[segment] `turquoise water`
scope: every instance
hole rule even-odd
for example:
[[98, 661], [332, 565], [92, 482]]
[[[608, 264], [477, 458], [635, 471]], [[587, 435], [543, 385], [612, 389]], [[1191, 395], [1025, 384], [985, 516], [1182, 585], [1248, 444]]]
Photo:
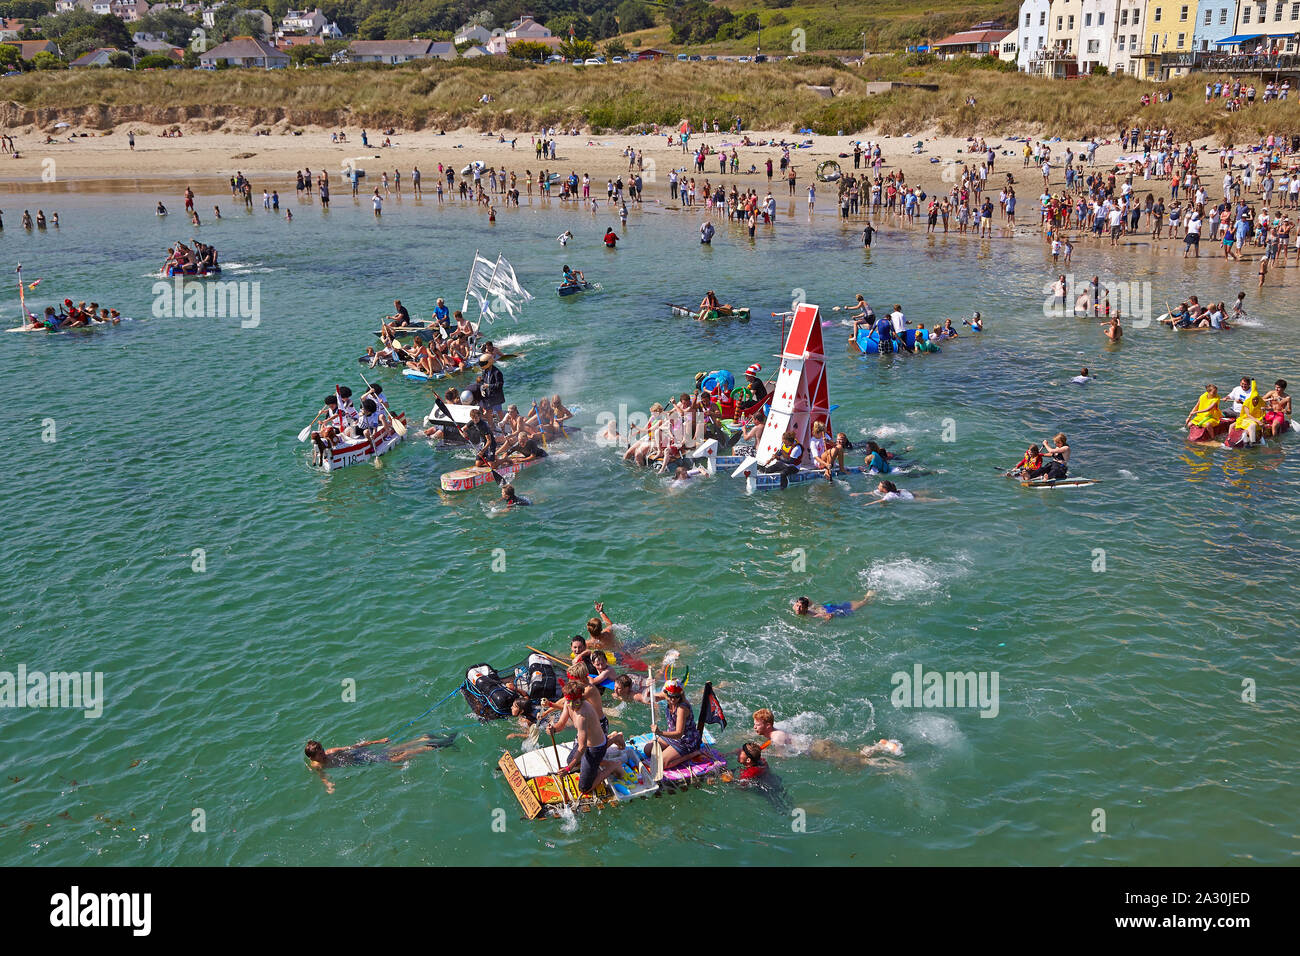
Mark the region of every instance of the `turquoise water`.
[[[59, 336], [6, 333], [0, 343], [12, 393], [3, 435], [12, 457], [5, 511], [3, 669], [103, 671], [106, 702], [97, 721], [72, 710], [2, 710], [0, 862], [50, 864], [379, 864], [537, 862], [539, 849], [563, 848], [569, 863], [1204, 864], [1293, 860], [1297, 690], [1290, 575], [1296, 556], [1296, 439], [1243, 453], [1186, 446], [1179, 425], [1206, 380], [1227, 391], [1243, 373], [1300, 380], [1293, 344], [1300, 325], [1293, 278], [1248, 300], [1256, 325], [1219, 337], [1132, 328], [1120, 347], [1105, 346], [1095, 322], [1043, 317], [1050, 265], [1033, 244], [884, 233], [869, 255], [829, 218], [812, 231], [802, 214], [753, 242], [726, 227], [706, 250], [695, 241], [700, 216], [655, 208], [634, 215], [617, 253], [598, 247], [607, 219], [556, 209], [501, 210], [495, 226], [470, 209], [390, 201], [381, 222], [340, 194], [328, 214], [300, 206], [293, 222], [238, 211], [218, 187], [197, 204], [226, 206], [227, 219], [201, 227], [236, 279], [260, 282], [262, 321], [149, 317], [160, 249], [194, 230], [152, 214], [158, 197], [179, 211], [179, 186], [166, 193], [5, 197], [4, 260], [43, 280], [28, 305], [93, 298], [140, 319], [111, 331]], [[411, 729], [462, 728], [457, 745], [406, 764], [335, 771], [329, 796], [300, 757], [308, 736], [333, 746], [398, 730], [456, 687], [469, 664], [519, 660], [524, 643], [559, 651], [599, 600], [640, 639], [681, 650], [697, 688], [711, 677], [732, 722], [722, 741], [732, 749], [748, 738], [749, 711], [768, 705], [793, 732], [855, 748], [883, 736], [902, 740], [907, 757], [892, 765], [850, 769], [803, 755], [774, 760], [797, 816], [723, 785], [561, 822], [525, 823], [495, 766], [508, 728], [473, 725], [456, 697]], [[827, 325], [836, 428], [910, 452], [900, 485], [941, 501], [865, 508], [866, 478], [745, 497], [739, 482], [720, 477], [677, 492], [594, 442], [596, 415], [645, 407], [689, 387], [695, 371], [778, 365], [779, 321], [796, 288], [826, 307], [858, 292], [928, 322], [983, 311], [989, 330], [932, 356], [858, 359], [840, 350], [848, 330]], [[493, 337], [524, 357], [504, 367], [509, 402], [557, 391], [582, 407], [583, 436], [516, 482], [536, 506], [499, 516], [488, 508], [493, 491], [443, 495], [437, 478], [466, 460], [416, 439], [372, 466], [323, 476], [294, 438], [335, 382], [363, 388], [355, 361], [394, 296], [426, 316], [437, 294], [458, 305], [473, 250], [506, 254], [536, 298], [518, 324], [498, 323]], [[1079, 247], [1074, 273], [1152, 282], [1155, 302], [1193, 292], [1231, 300], [1250, 269], [1148, 257]], [[924, 669], [999, 673], [999, 710], [893, 708], [891, 675]], [[1029, 444], [1060, 429], [1071, 437], [1075, 474], [1104, 479], [1089, 491], [1033, 493], [999, 476]], [[747, 324], [706, 326], [666, 317], [665, 301], [697, 301], [706, 287], [764, 317]], [[846, 601], [874, 587], [878, 601], [848, 621], [794, 619], [789, 600]], [[394, 408], [427, 414], [431, 391], [377, 370]], [[29, 236], [14, 227], [25, 205], [59, 208], [63, 228]], [[565, 261], [605, 290], [559, 301], [552, 287]], [[1099, 379], [1083, 389], [1067, 382], [1086, 363]], [[0, 325], [17, 324], [11, 282]], [[1257, 684], [1257, 702], [1242, 702], [1243, 678]]]

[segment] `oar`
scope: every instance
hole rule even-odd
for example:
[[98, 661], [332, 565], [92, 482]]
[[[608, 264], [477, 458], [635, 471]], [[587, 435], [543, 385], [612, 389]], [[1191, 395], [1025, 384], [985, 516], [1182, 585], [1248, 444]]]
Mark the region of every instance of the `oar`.
[[[435, 391], [434, 399], [436, 407], [441, 411], [453, 427], [455, 427], [466, 440], [469, 441], [468, 437], [462, 427], [458, 425], [445, 404]], [[488, 469], [497, 483], [506, 483], [506, 478], [499, 473], [496, 469], [489, 465]]]
[[553, 731], [548, 731], [552, 741], [554, 758], [556, 763], [556, 773], [554, 778], [559, 787], [566, 810], [570, 807], [564, 780], [560, 773], [561, 767], [556, 743]]
[[652, 752], [651, 760], [652, 778], [655, 783], [662, 781], [664, 774], [662, 747], [655, 732], [656, 721], [655, 706], [655, 686], [652, 674], [648, 682], [648, 696], [651, 713], [651, 731], [654, 736], [650, 744]]
[[559, 658], [531, 646], [525, 645], [526, 649], [528, 649], [547, 658], [553, 662], [559, 664], [567, 669], [570, 665], [571, 662], [566, 662]]
[[320, 417], [324, 410], [323, 408], [316, 416], [309, 425], [304, 427], [298, 434], [297, 439], [300, 442], [304, 442], [310, 434], [312, 428], [320, 418]]
[[[391, 413], [386, 401], [382, 402], [385, 409], [389, 414], [389, 420], [395, 432], [401, 437], [405, 437], [407, 433], [407, 426]], [[369, 389], [373, 388], [363, 374], [361, 374], [363, 381]]]

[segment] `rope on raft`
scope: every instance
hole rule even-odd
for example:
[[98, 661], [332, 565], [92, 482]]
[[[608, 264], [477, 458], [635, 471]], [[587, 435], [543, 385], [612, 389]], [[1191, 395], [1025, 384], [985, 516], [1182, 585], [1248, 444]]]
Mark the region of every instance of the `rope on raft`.
[[389, 739], [395, 738], [404, 730], [418, 722], [442, 704], [453, 697], [460, 692], [462, 686], [457, 686], [453, 691], [439, 701], [432, 705], [421, 714], [404, 725], [396, 731], [387, 735]]

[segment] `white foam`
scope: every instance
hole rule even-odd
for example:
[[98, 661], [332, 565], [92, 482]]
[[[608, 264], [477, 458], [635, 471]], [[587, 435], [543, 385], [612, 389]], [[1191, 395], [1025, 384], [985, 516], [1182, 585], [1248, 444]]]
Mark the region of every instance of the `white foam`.
[[947, 583], [965, 576], [968, 572], [970, 559], [967, 554], [957, 553], [951, 562], [938, 562], [927, 559], [913, 559], [901, 556], [876, 561], [859, 573], [859, 577], [868, 589], [876, 590], [878, 599], [926, 604], [946, 595]]
[[1139, 476], [1128, 469], [1119, 469], [1118, 474], [1121, 477], [1127, 480], [1139, 480]]
[[493, 344], [505, 351], [507, 347], [514, 348], [539, 341], [539, 336], [534, 334], [513, 333], [493, 340]]

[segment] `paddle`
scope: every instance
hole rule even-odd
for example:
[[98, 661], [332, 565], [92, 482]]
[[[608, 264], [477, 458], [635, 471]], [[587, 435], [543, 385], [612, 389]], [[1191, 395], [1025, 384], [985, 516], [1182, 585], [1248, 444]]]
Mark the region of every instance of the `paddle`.
[[[385, 400], [383, 406], [388, 414], [389, 420], [395, 432], [401, 437], [405, 437], [407, 433], [407, 426], [403, 423], [395, 416], [390, 411]], [[368, 389], [373, 389], [373, 386], [367, 381], [364, 374], [360, 374]]]
[[[451, 425], [456, 428], [465, 439], [469, 442], [469, 438], [464, 429], [458, 425], [445, 404], [435, 391], [434, 399], [435, 405], [438, 409], [446, 418]], [[497, 483], [506, 483], [506, 479], [489, 464], [487, 468]]]
[[562, 766], [559, 759], [558, 750], [553, 731], [548, 731], [553, 747], [553, 753], [556, 764], [556, 773], [554, 778], [560, 790], [563, 801], [566, 809], [569, 809], [569, 802], [564, 780], [560, 773]]
[[655, 783], [662, 781], [664, 774], [662, 746], [659, 741], [656, 728], [655, 699], [655, 685], [653, 675], [648, 679], [648, 696], [651, 713], [651, 731], [654, 736], [650, 742], [652, 778]]
[[525, 648], [547, 658], [551, 661], [558, 664], [567, 669], [570, 665], [571, 662], [567, 662], [559, 658], [531, 646], [525, 644]]
[[309, 425], [304, 427], [298, 434], [297, 439], [300, 443], [306, 441], [313, 427], [319, 419], [324, 410], [323, 408], [316, 416]]

